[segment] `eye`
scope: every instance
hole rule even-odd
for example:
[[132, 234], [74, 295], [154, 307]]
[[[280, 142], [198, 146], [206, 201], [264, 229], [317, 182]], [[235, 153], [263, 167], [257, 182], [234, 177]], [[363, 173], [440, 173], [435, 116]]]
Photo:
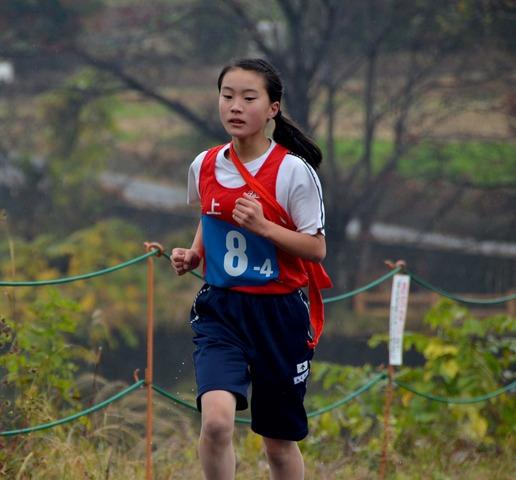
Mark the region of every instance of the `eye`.
[[229, 100], [233, 97], [231, 95], [223, 94], [222, 97], [227, 100]]
[[248, 102], [250, 102], [256, 99], [255, 97], [245, 97], [245, 100]]

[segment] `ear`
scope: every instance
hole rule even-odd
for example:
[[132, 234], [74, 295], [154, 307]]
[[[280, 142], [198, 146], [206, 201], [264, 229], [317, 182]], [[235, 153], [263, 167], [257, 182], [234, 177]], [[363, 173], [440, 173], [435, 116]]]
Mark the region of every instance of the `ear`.
[[280, 109], [280, 102], [278, 101], [276, 101], [271, 103], [269, 109], [269, 113], [268, 118], [271, 119], [275, 117]]

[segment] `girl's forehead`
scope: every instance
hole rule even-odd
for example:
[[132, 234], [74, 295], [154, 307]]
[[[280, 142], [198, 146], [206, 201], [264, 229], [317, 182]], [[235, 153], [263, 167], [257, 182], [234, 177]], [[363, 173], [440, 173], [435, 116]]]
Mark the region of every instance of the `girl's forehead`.
[[240, 90], [251, 89], [258, 90], [262, 89], [265, 90], [265, 80], [262, 74], [254, 71], [246, 70], [240, 68], [236, 68], [227, 72], [224, 77], [221, 84], [221, 89], [226, 88], [230, 88], [234, 90]]

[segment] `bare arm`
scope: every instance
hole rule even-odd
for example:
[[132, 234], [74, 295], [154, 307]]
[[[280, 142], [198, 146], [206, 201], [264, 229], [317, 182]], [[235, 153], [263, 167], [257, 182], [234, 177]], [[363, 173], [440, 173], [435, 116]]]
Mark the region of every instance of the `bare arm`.
[[195, 236], [191, 246], [189, 249], [183, 248], [173, 248], [171, 255], [171, 264], [178, 275], [182, 275], [187, 272], [193, 270], [199, 266], [202, 256], [203, 247], [202, 234], [202, 224], [199, 222]]
[[255, 233], [269, 240], [279, 248], [288, 253], [298, 257], [316, 262], [322, 261], [326, 255], [326, 244], [324, 235], [319, 232], [314, 235], [293, 231], [267, 220], [264, 216], [261, 204], [255, 199], [248, 196], [237, 199], [233, 213], [234, 220], [242, 226]]
[[202, 229], [202, 224], [200, 220], [194, 238], [194, 239], [190, 248], [190, 250], [195, 250], [201, 257], [202, 255], [203, 250]]

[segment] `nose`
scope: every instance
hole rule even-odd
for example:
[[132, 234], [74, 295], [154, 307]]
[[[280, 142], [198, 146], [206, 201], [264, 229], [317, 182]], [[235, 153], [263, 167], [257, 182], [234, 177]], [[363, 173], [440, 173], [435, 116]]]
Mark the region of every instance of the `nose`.
[[233, 112], [240, 112], [242, 111], [242, 107], [241, 103], [239, 99], [234, 99], [230, 107], [230, 111]]

